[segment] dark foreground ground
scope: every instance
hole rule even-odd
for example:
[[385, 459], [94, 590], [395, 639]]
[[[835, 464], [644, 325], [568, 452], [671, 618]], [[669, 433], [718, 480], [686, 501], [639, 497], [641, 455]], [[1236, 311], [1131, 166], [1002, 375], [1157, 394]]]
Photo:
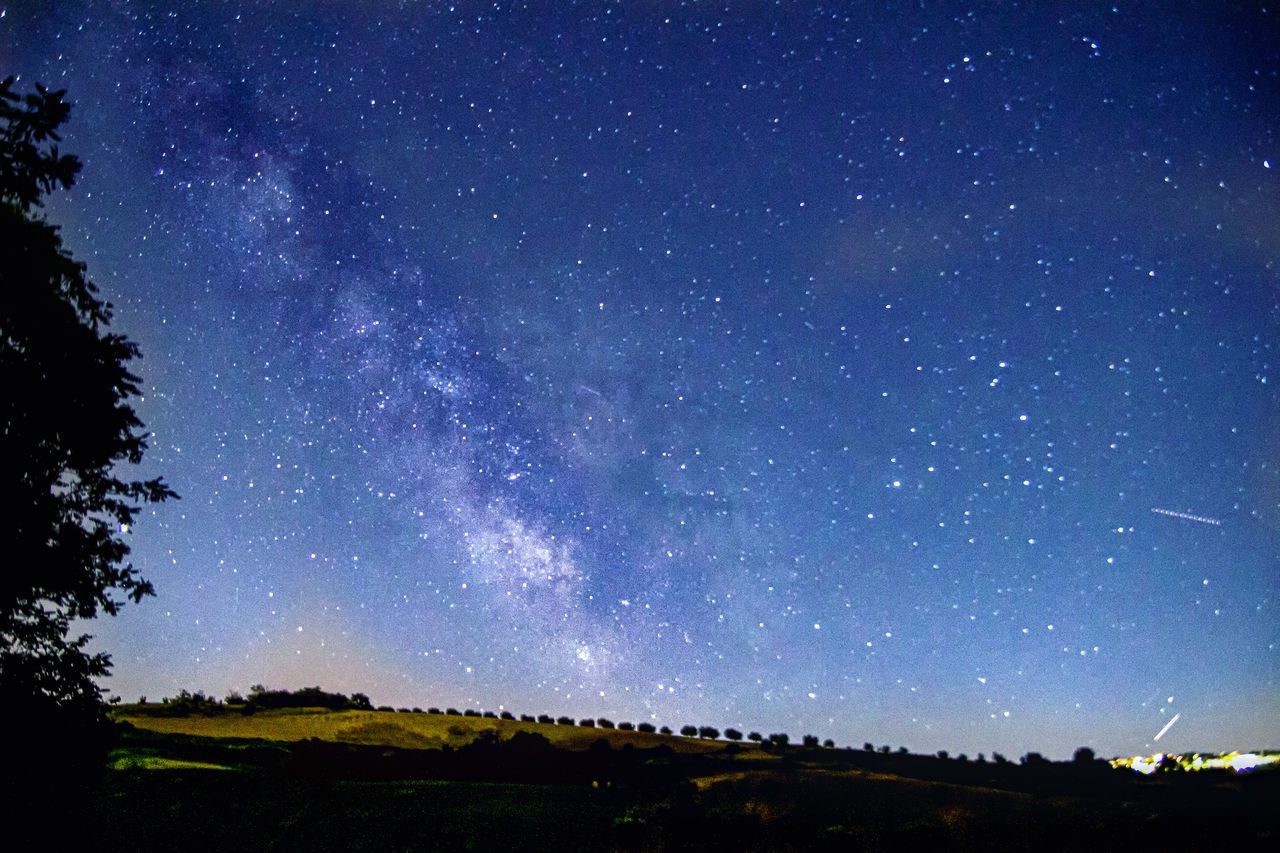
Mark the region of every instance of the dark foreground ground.
[[925, 778], [929, 763], [902, 764], [909, 776], [863, 765], [867, 756], [795, 751], [758, 762], [739, 755], [687, 757], [660, 750], [594, 750], [574, 755], [533, 743], [518, 749], [491, 744], [446, 754], [316, 743], [272, 744], [132, 734], [115, 756], [119, 757], [212, 762], [232, 769], [115, 769], [77, 786], [24, 791], [21, 799], [52, 807], [16, 813], [9, 821], [37, 831], [16, 835], [70, 849], [219, 851], [440, 850], [735, 850], [902, 850], [928, 845], [941, 850], [1175, 850], [1270, 849], [1280, 835], [1280, 774], [1141, 780], [1126, 772], [1061, 768], [987, 778], [995, 787]]

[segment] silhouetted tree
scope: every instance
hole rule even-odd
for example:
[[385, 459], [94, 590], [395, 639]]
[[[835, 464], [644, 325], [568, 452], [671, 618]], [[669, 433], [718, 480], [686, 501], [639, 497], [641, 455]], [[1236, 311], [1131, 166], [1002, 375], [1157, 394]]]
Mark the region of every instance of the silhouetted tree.
[[865, 742], [863, 747], [865, 751], [870, 752], [874, 752], [875, 748], [873, 744], [869, 742]]
[[680, 731], [681, 735], [687, 737], [696, 737], [698, 734], [698, 728], [693, 725], [684, 725]]
[[655, 728], [652, 723], [647, 722], [643, 722], [637, 725], [637, 730], [643, 733], [655, 733]]
[[724, 736], [731, 741], [741, 741], [743, 737], [742, 732], [733, 728], [727, 728], [724, 733]]
[[940, 759], [945, 760], [949, 758], [949, 753], [946, 749], [937, 751], [937, 757]]
[[635, 727], [632, 723], [624, 721], [617, 724], [617, 728], [622, 731], [633, 731]]
[[566, 716], [562, 716], [556, 719], [556, 724], [564, 726], [573, 726], [575, 722], [573, 718]]
[[806, 747], [817, 747], [819, 744], [819, 739], [816, 735], [807, 734], [802, 737], [802, 744]]
[[822, 743], [825, 748], [831, 749], [835, 747], [835, 743], [833, 739], [827, 739]]
[[596, 722], [599, 727], [605, 729], [614, 729], [615, 727], [614, 723], [610, 720], [606, 718], [597, 718]]
[[670, 727], [666, 726], [662, 726], [658, 733], [665, 735], [672, 735], [673, 733]]
[[1073, 762], [1077, 764], [1086, 765], [1090, 764], [1096, 760], [1096, 755], [1093, 749], [1086, 746], [1082, 746], [1077, 749], [1073, 756]]
[[120, 479], [144, 457], [147, 434], [129, 402], [139, 394], [139, 379], [126, 366], [140, 355], [137, 345], [122, 335], [108, 332], [113, 310], [86, 278], [86, 267], [65, 251], [57, 228], [35, 213], [44, 194], [73, 185], [81, 164], [75, 157], [58, 153], [58, 129], [71, 111], [62, 91], [51, 92], [37, 84], [35, 94], [18, 95], [11, 77], [0, 83], [0, 364], [5, 389], [0, 396], [0, 491], [7, 499], [0, 530], [5, 546], [5, 569], [0, 578], [0, 705], [9, 717], [61, 730], [62, 742], [93, 729], [104, 719], [105, 707], [96, 678], [109, 674], [110, 655], [86, 652], [89, 635], [70, 636], [72, 621], [116, 614], [126, 598], [137, 602], [155, 591], [126, 560], [130, 550], [123, 539], [141, 506], [176, 496], [160, 478], [145, 481]]
[[789, 735], [785, 733], [774, 733], [769, 735], [769, 740], [773, 745], [784, 747], [789, 744]]
[[698, 728], [697, 734], [700, 738], [709, 739], [718, 739], [720, 733], [717, 728], [709, 726], [703, 726]]
[[544, 724], [552, 724], [556, 721], [550, 715], [543, 714], [538, 715], [537, 722]]
[[596, 721], [591, 718], [584, 718], [579, 721], [579, 726], [592, 728], [596, 726]]
[[758, 743], [763, 740], [763, 736], [760, 732], [752, 731], [747, 736], [748, 739], [754, 742]]

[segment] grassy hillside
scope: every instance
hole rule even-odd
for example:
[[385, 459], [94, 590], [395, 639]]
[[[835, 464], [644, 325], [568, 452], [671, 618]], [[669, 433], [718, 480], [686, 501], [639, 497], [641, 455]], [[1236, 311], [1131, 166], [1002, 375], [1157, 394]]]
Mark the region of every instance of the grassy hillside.
[[[616, 750], [630, 744], [638, 750], [666, 744], [679, 753], [708, 753], [724, 749], [726, 742], [620, 730], [536, 723], [480, 717], [382, 711], [333, 711], [311, 708], [288, 708], [243, 714], [232, 708], [218, 707], [207, 713], [173, 716], [165, 705], [122, 705], [112, 712], [114, 718], [137, 728], [160, 733], [219, 738], [254, 739], [289, 742], [313, 739], [338, 743], [393, 747], [403, 749], [438, 749], [446, 745], [455, 748], [470, 744], [485, 732], [492, 732], [505, 741], [521, 730], [545, 736], [557, 749], [584, 750], [603, 738]], [[744, 745], [744, 751], [756, 748]]]

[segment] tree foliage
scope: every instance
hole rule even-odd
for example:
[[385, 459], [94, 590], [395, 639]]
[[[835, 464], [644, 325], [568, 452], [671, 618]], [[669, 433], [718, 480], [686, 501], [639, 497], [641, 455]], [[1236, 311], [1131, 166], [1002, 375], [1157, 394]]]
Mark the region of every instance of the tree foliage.
[[63, 247], [58, 227], [38, 215], [42, 195], [73, 185], [80, 161], [57, 150], [58, 128], [70, 113], [63, 91], [51, 92], [37, 85], [35, 94], [17, 95], [10, 77], [0, 84], [0, 335], [0, 374], [7, 384], [0, 402], [0, 487], [10, 497], [3, 524], [8, 566], [0, 582], [0, 702], [9, 712], [84, 721], [100, 720], [104, 706], [95, 678], [108, 674], [110, 656], [86, 651], [89, 635], [72, 636], [72, 621], [116, 613], [125, 600], [139, 601], [154, 590], [126, 560], [129, 550], [122, 537], [143, 505], [177, 496], [160, 480], [122, 480], [123, 468], [141, 463], [148, 435], [128, 401], [139, 394], [139, 378], [126, 367], [140, 352], [127, 337], [107, 331], [113, 312], [86, 276], [86, 268]]

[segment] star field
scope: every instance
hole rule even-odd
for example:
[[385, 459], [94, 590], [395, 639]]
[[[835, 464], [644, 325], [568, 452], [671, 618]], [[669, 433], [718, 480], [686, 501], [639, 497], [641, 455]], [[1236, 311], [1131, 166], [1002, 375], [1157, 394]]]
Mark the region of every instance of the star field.
[[1155, 749], [1275, 747], [1280, 730], [1277, 649], [1280, 223], [1280, 60], [1273, 12], [1248, 4], [1190, 4], [1175, 14], [1132, 3], [1078, 5], [1079, 12], [949, 4], [569, 3], [541, 4], [189, 4], [73, 2], [3, 10], [6, 73], [67, 91], [75, 106], [61, 146], [86, 163], [78, 184], [45, 207], [143, 352], [140, 415], [154, 435], [146, 462], [183, 496], [148, 512], [128, 534], [133, 561], [159, 594], [89, 628], [116, 662], [108, 688], [128, 699], [266, 685], [367, 692], [377, 704], [467, 707], [725, 727], [956, 752], [1136, 754], [1178, 713]]

